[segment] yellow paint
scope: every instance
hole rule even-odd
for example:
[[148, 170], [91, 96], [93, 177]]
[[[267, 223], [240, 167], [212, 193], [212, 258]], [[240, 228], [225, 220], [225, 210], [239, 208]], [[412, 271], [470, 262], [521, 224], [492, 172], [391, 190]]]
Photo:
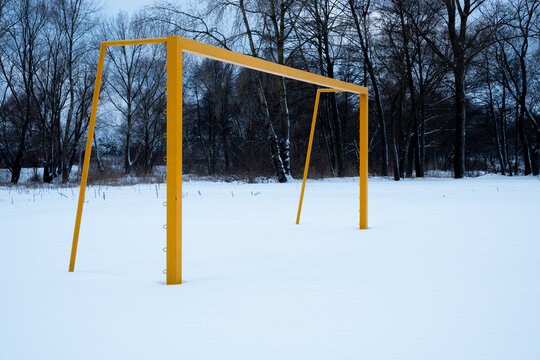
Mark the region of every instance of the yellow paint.
[[368, 88], [307, 72], [246, 55], [241, 54], [202, 43], [184, 38], [182, 38], [182, 47], [185, 52], [224, 62], [252, 69], [258, 71], [267, 73], [331, 88], [359, 94], [368, 94]]
[[96, 118], [102, 75], [105, 55], [106, 47], [102, 44], [100, 47], [100, 52], [96, 76], [96, 80], [93, 97], [87, 140], [85, 152], [80, 189], [74, 233], [70, 260], [69, 271], [73, 272], [74, 270], [81, 220], [88, 174], [89, 165]]
[[182, 278], [182, 155], [182, 49], [179, 37], [174, 36], [167, 38], [167, 132], [167, 181], [167, 259], [167, 284], [182, 284]]
[[107, 47], [120, 46], [137, 45], [152, 44], [167, 43], [167, 42], [169, 38], [151, 38], [149, 39], [143, 39], [127, 40], [109, 41], [105, 41], [101, 44]]
[[360, 197], [360, 229], [368, 229], [368, 213], [367, 209], [368, 203], [368, 94], [361, 94], [360, 97], [360, 105], [359, 103], [360, 111], [359, 117], [360, 122], [359, 135], [360, 139], [359, 150], [359, 157]]
[[182, 280], [182, 163], [182, 53], [185, 52], [263, 72], [322, 86], [330, 89], [318, 89], [311, 131], [301, 196], [297, 219], [298, 224], [305, 186], [314, 131], [320, 92], [345, 91], [360, 94], [360, 228], [367, 229], [367, 194], [368, 128], [367, 107], [368, 89], [360, 86], [303, 71], [205, 44], [177, 36], [165, 38], [107, 41], [101, 43], [89, 128], [82, 174], [69, 271], [74, 271], [79, 234], [93, 138], [106, 48], [110, 46], [121, 46], [163, 43], [167, 45], [167, 110], [167, 132], [164, 136], [167, 140], [167, 214], [167, 224], [163, 226], [167, 231], [167, 284], [180, 284]]
[[342, 90], [330, 89], [318, 89], [316, 93], [316, 97], [315, 102], [309, 139], [308, 148], [306, 158], [302, 185], [301, 192], [298, 209], [297, 213], [296, 224], [299, 224], [305, 189], [305, 186], [307, 178], [311, 153], [313, 141], [317, 115], [319, 102], [320, 98], [320, 94], [323, 92], [339, 92]]

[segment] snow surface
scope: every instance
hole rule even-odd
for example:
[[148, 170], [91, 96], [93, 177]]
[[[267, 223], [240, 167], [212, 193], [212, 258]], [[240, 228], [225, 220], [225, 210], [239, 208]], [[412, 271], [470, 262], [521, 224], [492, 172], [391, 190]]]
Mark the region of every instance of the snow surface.
[[258, 184], [191, 182], [184, 184], [184, 285], [165, 286], [162, 270], [165, 266], [164, 185], [88, 188], [75, 273], [67, 273], [78, 188], [0, 187], [0, 359], [420, 359], [540, 359], [540, 180], [533, 177], [486, 176], [466, 180], [434, 179], [395, 182], [383, 179], [370, 179], [369, 230], [358, 230], [358, 178], [308, 182], [300, 226], [294, 224], [301, 182]]

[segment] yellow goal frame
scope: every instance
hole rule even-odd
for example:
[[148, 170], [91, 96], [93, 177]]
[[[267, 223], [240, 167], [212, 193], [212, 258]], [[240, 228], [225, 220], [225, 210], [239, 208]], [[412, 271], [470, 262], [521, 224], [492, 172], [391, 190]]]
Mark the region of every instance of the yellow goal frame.
[[[166, 38], [108, 41], [101, 43], [84, 159], [73, 240], [70, 260], [69, 271], [74, 272], [76, 254], [86, 187], [101, 83], [106, 47], [165, 43], [167, 47], [167, 94], [166, 157], [167, 161], [166, 178], [166, 223], [167, 239], [166, 284], [182, 284], [182, 61], [184, 52], [232, 64], [267, 73], [314, 84], [328, 88], [322, 91], [343, 91], [359, 94], [359, 155], [360, 195], [360, 229], [367, 229], [368, 131], [368, 88], [314, 74], [220, 48], [178, 36], [170, 36]], [[313, 136], [316, 114], [315, 110], [310, 137], [310, 143], [301, 195], [303, 195]], [[315, 101], [318, 103], [320, 90]], [[299, 219], [301, 203], [298, 214]]]

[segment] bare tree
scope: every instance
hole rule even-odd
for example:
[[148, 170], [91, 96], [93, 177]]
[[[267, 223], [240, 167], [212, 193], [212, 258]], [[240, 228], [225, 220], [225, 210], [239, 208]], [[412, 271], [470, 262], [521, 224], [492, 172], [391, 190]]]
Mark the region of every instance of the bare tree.
[[[284, 66], [288, 63], [289, 58], [297, 48], [296, 44], [289, 41], [295, 27], [302, 12], [302, 2], [298, 0], [271, 0], [257, 2], [257, 13], [262, 15], [264, 19], [264, 24], [262, 34], [262, 40], [268, 44], [273, 61]], [[279, 142], [280, 156], [283, 163], [286, 175], [291, 175], [290, 156], [290, 119], [285, 78], [281, 77], [279, 81], [280, 115], [279, 124]]]
[[486, 0], [445, 0], [441, 2], [433, 0], [429, 2], [429, 11], [443, 18], [446, 25], [446, 31], [442, 33], [442, 41], [438, 42], [429, 36], [424, 37], [433, 50], [446, 63], [453, 73], [454, 79], [455, 113], [454, 178], [462, 178], [465, 174], [465, 151], [466, 129], [466, 84], [467, 72], [478, 54], [489, 44], [485, 39], [488, 32], [492, 30], [490, 26], [480, 21], [478, 15], [475, 19], [472, 15], [476, 15]]
[[[525, 171], [525, 175], [532, 174], [536, 175], [540, 174], [540, 127], [531, 110], [532, 104], [528, 101], [530, 97], [529, 93], [532, 77], [530, 71], [538, 62], [537, 54], [530, 55], [531, 41], [536, 41], [535, 47], [539, 46], [540, 34], [534, 31], [540, 19], [540, 0], [519, 0], [508, 4], [504, 18], [508, 19], [506, 24], [498, 30], [498, 34], [500, 54], [499, 59], [503, 73], [501, 80], [503, 85], [514, 100], [519, 108], [518, 112], [517, 123], [522, 148]], [[533, 126], [534, 145], [530, 146], [525, 127], [525, 119]]]
[[[208, 39], [220, 46], [231, 50], [235, 40], [246, 39], [248, 44], [249, 54], [254, 57], [260, 57], [259, 51], [261, 42], [261, 31], [252, 31], [250, 19], [255, 12], [255, 4], [244, 0], [221, 0], [208, 3], [208, 9], [203, 15], [196, 12], [189, 13], [180, 7], [168, 2], [161, 2], [153, 7], [149, 21], [167, 24], [174, 32], [191, 34], [196, 38]], [[265, 121], [267, 136], [270, 147], [270, 152], [273, 166], [279, 182], [287, 182], [287, 173], [281, 155], [279, 139], [274, 128], [266, 95], [259, 72], [254, 72], [256, 87]], [[215, 22], [219, 22], [224, 12], [232, 10], [238, 21], [238, 28], [243, 28], [242, 32], [226, 36], [216, 27], [209, 23], [206, 19], [211, 19]], [[162, 11], [166, 11], [165, 16], [161, 15]]]
[[[371, 31], [370, 17], [372, 9], [370, 0], [348, 0], [349, 12], [352, 18], [357, 38], [356, 41], [359, 45], [363, 56], [363, 60], [365, 68], [369, 76], [371, 86], [371, 90], [373, 94], [377, 113], [380, 132], [381, 156], [381, 175], [387, 175], [388, 169], [388, 148], [387, 133], [384, 113], [380, 91], [379, 81], [377, 77], [377, 71], [373, 63], [372, 59], [370, 39], [371, 37], [370, 31]], [[394, 179], [399, 181], [400, 175], [397, 150], [394, 137], [392, 147], [393, 155], [392, 159], [393, 165]]]
[[195, 102], [191, 116], [192, 122], [191, 141], [195, 144], [194, 155], [203, 160], [206, 166], [206, 171], [209, 176], [218, 173], [229, 174], [233, 155], [232, 148], [235, 137], [234, 113], [236, 102], [233, 81], [233, 69], [231, 65], [205, 59], [196, 69], [190, 82], [195, 96]]
[[70, 162], [69, 157], [74, 156], [74, 152], [78, 144], [83, 123], [79, 121], [74, 121], [74, 115], [77, 105], [76, 88], [81, 80], [84, 81], [84, 76], [79, 69], [83, 68], [81, 63], [83, 58], [89, 52], [88, 39], [85, 38], [94, 26], [93, 18], [94, 14], [98, 8], [92, 0], [54, 0], [53, 5], [55, 10], [54, 15], [60, 36], [60, 40], [64, 46], [65, 50], [64, 54], [65, 58], [67, 74], [69, 100], [62, 139], [62, 146], [60, 150], [60, 156], [62, 176], [62, 183], [66, 183], [69, 179]]
[[[110, 63], [105, 80], [107, 86], [106, 91], [110, 103], [121, 115], [121, 127], [123, 135], [123, 168], [125, 174], [130, 174], [134, 163], [137, 161], [142, 149], [140, 145], [135, 149], [132, 156], [133, 132], [137, 119], [135, 115], [139, 110], [141, 104], [138, 100], [145, 89], [143, 85], [151, 72], [149, 70], [158, 59], [160, 45], [138, 46], [123, 46], [109, 49], [108, 56]], [[104, 29], [104, 36], [120, 39], [143, 38], [148, 34], [147, 25], [136, 17], [131, 19], [126, 13], [119, 13], [116, 18], [108, 22]]]
[[[335, 77], [336, 60], [340, 58], [343, 48], [341, 44], [344, 40], [344, 34], [346, 27], [346, 23], [341, 20], [343, 16], [343, 10], [336, 2], [328, 0], [317, 0], [315, 1], [304, 1], [304, 8], [307, 16], [303, 16], [301, 22], [299, 23], [306, 38], [306, 44], [310, 44], [313, 48], [316, 55], [317, 70], [323, 75], [331, 78]], [[344, 150], [342, 128], [342, 122], [338, 110], [336, 97], [336, 93], [330, 93], [325, 98], [328, 117], [330, 121], [332, 137], [332, 147], [334, 154], [334, 162], [338, 176], [344, 176]]]
[[143, 174], [147, 174], [151, 172], [153, 166], [158, 160], [158, 154], [165, 153], [162, 140], [166, 129], [166, 115], [164, 111], [166, 108], [166, 97], [163, 89], [166, 85], [166, 78], [165, 61], [166, 55], [164, 50], [155, 58], [148, 58], [144, 60], [144, 68], [147, 72], [147, 76], [143, 78], [139, 95], [135, 100], [139, 103], [133, 116], [137, 119], [134, 123], [133, 140], [141, 145], [140, 166]]
[[36, 74], [44, 55], [40, 43], [40, 36], [48, 18], [48, 8], [45, 1], [31, 0], [22, 0], [11, 4], [6, 15], [16, 20], [13, 25], [5, 29], [5, 44], [2, 48], [2, 60], [0, 67], [9, 92], [9, 97], [13, 99], [17, 115], [10, 118], [15, 122], [12, 127], [5, 128], [2, 150], [3, 156], [11, 173], [11, 183], [18, 183], [27, 148], [28, 137], [34, 117], [33, 113], [37, 110], [36, 85]]

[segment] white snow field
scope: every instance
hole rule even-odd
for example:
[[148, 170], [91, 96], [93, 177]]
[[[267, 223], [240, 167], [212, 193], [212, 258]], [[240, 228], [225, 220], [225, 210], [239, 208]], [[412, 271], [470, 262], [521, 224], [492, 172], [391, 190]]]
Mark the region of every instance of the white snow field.
[[164, 286], [165, 207], [165, 184], [88, 188], [75, 272], [67, 273], [79, 188], [44, 188], [0, 187], [0, 359], [331, 359], [462, 359], [540, 359], [540, 179], [533, 177], [485, 176], [480, 178], [407, 180], [398, 182], [375, 178], [369, 181], [369, 230], [358, 230], [358, 179], [308, 181], [300, 225], [294, 225], [301, 182], [260, 184], [193, 182], [184, 183], [183, 285]]

